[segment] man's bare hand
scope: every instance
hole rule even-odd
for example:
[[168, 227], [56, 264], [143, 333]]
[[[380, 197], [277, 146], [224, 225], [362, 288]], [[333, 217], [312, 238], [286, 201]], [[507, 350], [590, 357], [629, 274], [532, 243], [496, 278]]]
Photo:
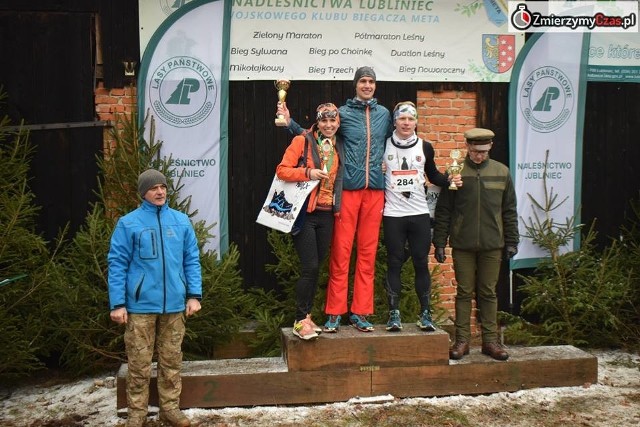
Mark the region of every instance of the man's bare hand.
[[188, 317], [192, 315], [201, 310], [201, 304], [199, 300], [194, 298], [191, 298], [187, 300], [186, 309], [186, 316]]
[[128, 315], [127, 311], [125, 307], [121, 307], [116, 309], [115, 309], [110, 312], [110, 317], [113, 322], [120, 324], [126, 324], [128, 320]]

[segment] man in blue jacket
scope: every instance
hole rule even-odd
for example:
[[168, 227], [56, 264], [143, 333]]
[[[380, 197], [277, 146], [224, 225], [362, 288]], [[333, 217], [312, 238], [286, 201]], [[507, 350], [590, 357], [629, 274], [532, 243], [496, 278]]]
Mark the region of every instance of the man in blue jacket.
[[142, 427], [147, 417], [152, 358], [155, 349], [158, 355], [157, 380], [159, 400], [159, 419], [172, 426], [189, 427], [191, 421], [179, 410], [179, 399], [181, 391], [182, 342], [185, 334], [185, 318], [199, 311], [202, 292], [201, 270], [198, 244], [193, 226], [187, 215], [168, 207], [166, 177], [157, 170], [149, 169], [140, 174], [138, 181], [138, 191], [143, 200], [138, 208], [119, 219], [112, 236], [108, 260], [109, 265], [108, 280], [111, 319], [116, 323], [126, 325], [124, 337], [128, 362], [127, 386], [128, 417], [126, 427]]

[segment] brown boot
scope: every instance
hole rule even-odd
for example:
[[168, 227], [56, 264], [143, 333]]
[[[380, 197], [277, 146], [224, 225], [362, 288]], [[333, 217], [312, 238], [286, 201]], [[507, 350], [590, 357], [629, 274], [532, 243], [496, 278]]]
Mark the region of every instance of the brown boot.
[[449, 358], [455, 360], [459, 360], [465, 355], [469, 355], [469, 343], [466, 341], [456, 341], [449, 351]]
[[190, 427], [191, 425], [190, 420], [178, 409], [175, 409], [167, 411], [160, 411], [159, 416], [159, 420], [167, 424], [172, 427]]
[[496, 342], [491, 342], [489, 343], [483, 343], [482, 346], [482, 350], [481, 350], [483, 354], [488, 355], [494, 359], [503, 361], [509, 359], [509, 354], [502, 345]]

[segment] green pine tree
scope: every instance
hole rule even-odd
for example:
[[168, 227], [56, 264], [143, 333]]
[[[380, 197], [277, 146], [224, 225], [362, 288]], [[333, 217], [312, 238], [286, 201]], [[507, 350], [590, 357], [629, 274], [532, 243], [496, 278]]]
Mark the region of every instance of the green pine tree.
[[[565, 202], [567, 198], [559, 202], [558, 195], [547, 185], [545, 168], [543, 175], [543, 200], [538, 200], [528, 195], [534, 209], [534, 216], [524, 222], [527, 237], [540, 248], [548, 252], [549, 257], [541, 260], [532, 275], [520, 276], [524, 283], [520, 288], [525, 297], [522, 303], [522, 313], [536, 319], [535, 323], [527, 322], [523, 319], [502, 313], [509, 325], [505, 334], [509, 342], [525, 344], [567, 344], [579, 346], [604, 347], [638, 346], [638, 321], [640, 313], [638, 303], [638, 263], [639, 245], [637, 224], [624, 232], [622, 241], [612, 239], [609, 245], [600, 250], [596, 245], [595, 223], [584, 233], [579, 249], [561, 253], [583, 227], [572, 217], [566, 219], [564, 224], [555, 222], [551, 213]], [[547, 150], [545, 160], [550, 156]]]
[[[120, 118], [112, 134], [116, 142], [113, 150], [98, 159], [101, 175], [98, 198], [84, 225], [68, 245], [59, 262], [58, 281], [60, 288], [60, 303], [66, 307], [56, 318], [63, 346], [60, 350], [60, 361], [69, 371], [77, 374], [113, 368], [125, 360], [123, 337], [123, 327], [115, 324], [109, 319], [107, 261], [110, 238], [118, 218], [136, 208], [141, 203], [136, 186], [138, 174], [151, 167], [161, 171], [168, 179], [168, 201], [170, 206], [193, 216], [190, 210], [190, 198], [180, 199], [181, 183], [171, 180], [170, 159], [160, 157], [161, 142], [155, 140], [154, 123], [150, 119], [149, 140], [143, 139], [144, 127], [139, 125], [135, 115]], [[186, 359], [209, 358], [216, 345], [227, 342], [247, 323], [253, 302], [251, 296], [244, 292], [238, 265], [239, 253], [234, 244], [220, 260], [216, 253], [202, 249], [208, 239], [214, 237], [209, 234], [212, 226], [200, 221], [194, 224], [200, 246], [203, 281], [202, 310], [187, 321], [187, 335], [183, 347]]]
[[[30, 189], [28, 176], [30, 164], [34, 151], [27, 132], [21, 129], [11, 130], [9, 117], [4, 115], [0, 121], [0, 201], [0, 284], [0, 348], [0, 382], [8, 382], [27, 376], [33, 372], [45, 368], [42, 359], [50, 356], [51, 338], [47, 332], [49, 328], [48, 319], [40, 315], [48, 304], [49, 284], [53, 258], [45, 240], [36, 231], [37, 219], [40, 209], [35, 203], [35, 196]], [[0, 87], [0, 103], [4, 104], [5, 94]]]

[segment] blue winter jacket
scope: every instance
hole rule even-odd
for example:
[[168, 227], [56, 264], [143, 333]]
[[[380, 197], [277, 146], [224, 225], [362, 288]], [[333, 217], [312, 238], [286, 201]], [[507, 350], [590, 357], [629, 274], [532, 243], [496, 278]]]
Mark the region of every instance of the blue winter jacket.
[[[342, 136], [344, 143], [344, 169], [343, 190], [356, 190], [366, 188], [385, 190], [385, 182], [382, 167], [386, 139], [392, 134], [393, 124], [390, 112], [374, 98], [368, 101], [361, 101], [356, 98], [352, 98], [339, 108], [340, 118], [340, 126], [337, 133]], [[295, 134], [300, 134], [306, 131], [292, 119], [288, 127], [289, 131]]]
[[375, 98], [366, 102], [354, 98], [347, 100], [345, 105], [339, 107], [340, 119], [340, 127], [338, 132], [342, 135], [344, 141], [345, 155], [345, 163], [343, 183], [343, 188], [347, 190], [355, 190], [364, 188], [379, 189], [385, 190], [385, 179], [382, 170], [383, 156], [385, 149], [385, 141], [392, 134], [393, 126], [390, 112], [387, 108], [377, 103]]
[[191, 221], [186, 214], [170, 208], [165, 204], [159, 207], [143, 199], [142, 204], [135, 210], [120, 218], [113, 233], [108, 258], [108, 279], [110, 306], [111, 310], [124, 306], [129, 313], [146, 314], [178, 313], [185, 310], [187, 298], [201, 298], [202, 294], [201, 270], [197, 240]]

